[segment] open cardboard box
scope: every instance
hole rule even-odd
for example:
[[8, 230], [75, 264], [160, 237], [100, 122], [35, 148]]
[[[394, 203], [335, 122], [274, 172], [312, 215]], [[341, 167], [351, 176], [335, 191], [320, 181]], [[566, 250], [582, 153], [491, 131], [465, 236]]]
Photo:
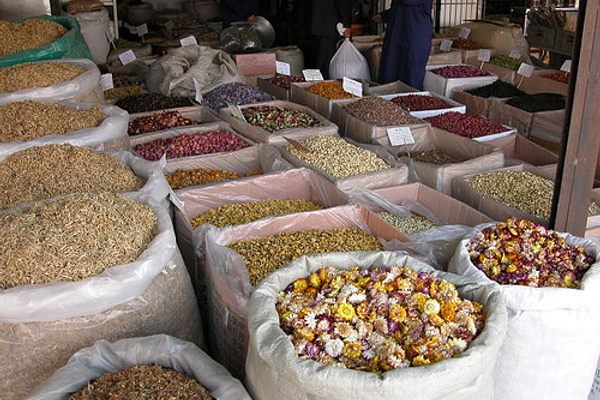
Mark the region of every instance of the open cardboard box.
[[559, 82], [552, 79], [541, 77], [544, 75], [549, 73], [558, 72], [563, 73], [559, 71], [547, 69], [541, 69], [539, 70], [535, 70], [530, 78], [525, 78], [521, 86], [521, 90], [522, 90], [529, 94], [546, 93], [557, 93], [567, 96], [569, 87], [568, 83]]
[[271, 133], [262, 128], [252, 125], [233, 116], [231, 110], [227, 107], [221, 109], [220, 114], [235, 130], [259, 143], [269, 143], [274, 144], [287, 142], [283, 136], [293, 139], [301, 139], [309, 136], [322, 135], [337, 135], [338, 131], [338, 127], [320, 115], [308, 108], [294, 103], [283, 101], [273, 101], [254, 104], [250, 104], [239, 106], [242, 110], [253, 107], [266, 106], [273, 106], [288, 109], [302, 111], [310, 115], [321, 123], [319, 126], [311, 128], [290, 128], [277, 131]]
[[453, 49], [449, 51], [445, 51], [441, 50], [439, 45], [432, 45], [431, 52], [427, 63], [428, 65], [449, 64], [459, 64], [463, 62], [463, 55], [461, 50]]
[[[223, 121], [218, 115], [218, 114], [208, 107], [204, 106], [189, 106], [191, 107], [186, 107], [142, 113], [130, 114], [129, 119], [130, 123], [139, 118], [164, 113], [170, 111], [178, 111], [183, 117], [197, 122], [192, 125], [184, 126], [178, 128], [184, 128], [197, 127], [205, 124], [218, 123]], [[139, 138], [143, 138], [152, 134], [162, 133], [171, 129], [178, 129], [176, 128], [171, 128], [164, 130], [151, 132], [138, 135], [129, 135], [132, 137]]]
[[286, 89], [274, 84], [269, 80], [273, 77], [269, 77], [259, 77], [257, 80], [257, 86], [262, 89], [267, 93], [279, 100], [286, 101], [291, 101], [291, 89]]
[[[477, 67], [482, 69], [495, 75], [501, 80], [507, 82], [511, 84], [515, 84], [517, 76], [517, 71], [488, 62], [483, 63], [483, 65], [481, 68], [481, 61], [477, 60], [478, 54], [474, 57], [467, 60], [466, 59], [466, 63]], [[494, 54], [494, 51], [491, 52]]]
[[[312, 82], [292, 83], [291, 88], [291, 101], [307, 107], [315, 111], [325, 118], [330, 120], [332, 109], [334, 104], [348, 99], [341, 99], [333, 100], [311, 93], [308, 89], [315, 84], [320, 83], [316, 81], [310, 81]], [[319, 81], [322, 82], [336, 82], [332, 80], [327, 81]], [[363, 84], [363, 91], [368, 85]]]
[[531, 136], [534, 121], [537, 117], [538, 121], [536, 131], [545, 133], [552, 136], [556, 134], [561, 135], [565, 116], [565, 109], [532, 113], [512, 106], [502, 101], [493, 99], [490, 101], [489, 118], [490, 118], [506, 125], [516, 128], [519, 133], [527, 138]]
[[487, 144], [497, 147], [504, 153], [505, 165], [509, 166], [521, 164], [528, 164], [539, 167], [550, 165], [555, 165], [558, 161], [558, 155], [531, 141], [520, 135], [514, 135], [507, 137], [488, 141]]
[[383, 84], [374, 86], [368, 86], [364, 87], [364, 94], [365, 96], [369, 95], [380, 96], [389, 94], [400, 93], [418, 92], [418, 90], [408, 85], [401, 81], [396, 81], [387, 84]]
[[443, 67], [450, 66], [466, 65], [464, 64], [442, 64], [440, 65], [428, 65], [426, 68], [426, 72], [423, 86], [425, 91], [429, 91], [447, 97], [451, 97], [456, 90], [465, 90], [485, 86], [494, 82], [499, 78], [495, 75], [491, 74], [489, 76], [461, 78], [445, 78], [430, 71]]
[[565, 110], [563, 110], [534, 113], [530, 135], [532, 137], [536, 137], [553, 142], [560, 142], [562, 138], [562, 134], [565, 122]]
[[406, 93], [401, 93], [379, 96], [387, 100], [391, 100], [398, 97], [409, 96], [407, 95], [427, 96], [434, 97], [440, 99], [445, 102], [449, 105], [447, 108], [430, 110], [413, 111], [409, 111], [412, 116], [418, 118], [425, 118], [439, 115], [450, 112], [466, 113], [466, 106], [460, 103], [449, 98], [444, 97], [432, 92], [422, 91], [424, 92]]

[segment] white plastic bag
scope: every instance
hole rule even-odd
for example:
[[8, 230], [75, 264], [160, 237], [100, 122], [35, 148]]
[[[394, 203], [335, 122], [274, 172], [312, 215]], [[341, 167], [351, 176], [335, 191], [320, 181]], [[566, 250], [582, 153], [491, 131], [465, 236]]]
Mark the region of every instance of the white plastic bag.
[[584, 247], [587, 253], [595, 256], [596, 262], [584, 276], [580, 289], [552, 288], [535, 288], [513, 285], [501, 285], [492, 281], [472, 263], [466, 245], [476, 234], [489, 225], [480, 225], [476, 232], [469, 235], [460, 243], [449, 265], [449, 271], [483, 284], [491, 284], [499, 290], [508, 308], [508, 327], [506, 339], [499, 354], [495, 377], [495, 400], [529, 400], [533, 399], [556, 400], [587, 400], [594, 377], [600, 346], [600, 268], [598, 248], [592, 241], [564, 234], [568, 244]]
[[138, 192], [143, 197], [145, 197], [159, 203], [164, 201], [170, 193], [170, 187], [163, 174], [159, 162], [151, 162], [135, 156], [131, 153], [122, 151], [111, 153], [134, 172], [139, 177], [145, 180], [145, 184]]
[[368, 63], [366, 59], [349, 39], [345, 39], [340, 47], [331, 60], [329, 66], [329, 73], [330, 79], [341, 79], [345, 77], [357, 80], [370, 80], [370, 71]]
[[[104, 100], [101, 88], [99, 84], [100, 72], [97, 66], [93, 61], [86, 59], [62, 59], [58, 60], [42, 61], [35, 63], [68, 63], [78, 65], [86, 71], [75, 79], [46, 87], [32, 88], [20, 90], [14, 92], [0, 93], [0, 104], [29, 100], [53, 102], [71, 101], [92, 102], [99, 102]], [[95, 93], [99, 91], [99, 94]]]
[[113, 344], [101, 339], [91, 347], [82, 349], [73, 355], [65, 366], [60, 369], [49, 379], [37, 388], [28, 396], [26, 400], [62, 400], [67, 399], [69, 395], [82, 389], [88, 382], [101, 377], [104, 373], [115, 372], [132, 366], [141, 365], [156, 364], [182, 372], [194, 378], [208, 390], [213, 397], [219, 400], [252, 400], [241, 383], [230, 375], [228, 371], [212, 359], [194, 344], [166, 335], [156, 335], [145, 337], [119, 340]]
[[[83, 129], [60, 135], [52, 134], [28, 141], [20, 141], [0, 143], [0, 159], [18, 151], [35, 146], [41, 146], [49, 144], [57, 144], [68, 143], [75, 146], [90, 147], [102, 147], [99, 149], [116, 150], [124, 150], [128, 149], [129, 139], [127, 132], [129, 118], [129, 114], [118, 107], [110, 106], [101, 106], [102, 111], [106, 117], [99, 126], [96, 127]], [[63, 105], [78, 109], [88, 109], [95, 105], [83, 103], [66, 103]]]
[[[255, 400], [285, 399], [290, 400], [336, 400], [340, 399], [367, 400], [408, 399], [413, 400], [487, 400], [493, 398], [493, 387], [492, 374], [498, 353], [506, 332], [506, 310], [499, 293], [490, 286], [475, 284], [459, 276], [438, 271], [402, 253], [393, 252], [370, 252], [366, 253], [333, 253], [315, 256], [305, 256], [272, 274], [257, 287], [249, 301], [249, 324], [250, 338], [246, 365], [247, 387]], [[486, 320], [483, 330], [461, 355], [428, 366], [397, 369], [380, 375], [324, 365], [315, 361], [299, 359], [290, 340], [280, 327], [279, 316], [275, 308], [278, 293], [296, 279], [307, 276], [320, 268], [333, 266], [339, 269], [379, 267], [387, 268], [398, 265], [425, 272], [454, 283], [462, 297], [480, 302], [485, 306]]]

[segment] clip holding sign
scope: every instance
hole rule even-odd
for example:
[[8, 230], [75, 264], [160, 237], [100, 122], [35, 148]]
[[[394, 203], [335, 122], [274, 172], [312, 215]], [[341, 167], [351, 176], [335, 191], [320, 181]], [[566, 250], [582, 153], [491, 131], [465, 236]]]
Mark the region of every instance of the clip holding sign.
[[534, 70], [533, 66], [526, 63], [521, 63], [521, 64], [517, 72], [518, 75], [520, 75], [520, 79], [517, 88], [520, 88], [525, 78], [528, 78], [532, 76]]

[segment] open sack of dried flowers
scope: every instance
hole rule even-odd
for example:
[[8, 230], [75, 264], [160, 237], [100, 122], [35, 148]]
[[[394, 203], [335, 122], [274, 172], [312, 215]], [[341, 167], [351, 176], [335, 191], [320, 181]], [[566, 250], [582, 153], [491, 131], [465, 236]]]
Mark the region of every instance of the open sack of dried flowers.
[[553, 231], [529, 221], [512, 218], [494, 225], [483, 225], [461, 242], [449, 266], [450, 271], [472, 280], [495, 287], [501, 292], [509, 312], [507, 337], [502, 347], [495, 372], [495, 399], [502, 400], [548, 399], [587, 399], [594, 377], [600, 346], [600, 268], [598, 248], [592, 241]]
[[369, 400], [404, 398], [413, 400], [450, 399], [481, 400], [494, 398], [492, 374], [498, 353], [506, 332], [506, 309], [499, 293], [490, 286], [479, 285], [453, 274], [438, 271], [404, 253], [392, 252], [338, 253], [302, 257], [271, 275], [254, 291], [249, 304], [249, 323], [250, 339], [246, 367], [247, 387], [255, 400], [278, 399], [340, 399]]
[[122, 340], [111, 343], [104, 340], [99, 341], [92, 346], [78, 351], [48, 380], [31, 392], [27, 399], [32, 400], [94, 399], [107, 397], [125, 399], [156, 398], [173, 399], [206, 400], [220, 399], [227, 400], [252, 400], [240, 382], [231, 376], [227, 370], [213, 360], [194, 344], [166, 335], [156, 335]]
[[19, 64], [9, 67], [0, 68], [0, 104], [31, 100], [53, 102], [69, 101], [88, 102], [99, 102], [104, 100], [103, 92], [99, 83], [100, 71], [93, 61], [86, 59], [62, 59], [60, 60], [43, 61]]
[[0, 159], [12, 153], [29, 147], [50, 144], [69, 143], [76, 146], [97, 147], [101, 146], [109, 150], [127, 150], [129, 146], [129, 138], [127, 134], [128, 114], [124, 111], [114, 106], [102, 106], [80, 103], [66, 103], [62, 104], [44, 103], [33, 101], [25, 101], [0, 105]]
[[66, 362], [73, 353], [101, 339], [116, 340], [128, 337], [167, 333], [202, 345], [199, 314], [189, 276], [177, 247], [169, 213], [163, 202], [156, 202], [143, 193], [125, 195], [111, 193], [89, 194], [66, 195], [0, 212], [0, 342], [0, 354], [4, 355], [0, 368], [0, 392], [5, 400], [19, 399]]

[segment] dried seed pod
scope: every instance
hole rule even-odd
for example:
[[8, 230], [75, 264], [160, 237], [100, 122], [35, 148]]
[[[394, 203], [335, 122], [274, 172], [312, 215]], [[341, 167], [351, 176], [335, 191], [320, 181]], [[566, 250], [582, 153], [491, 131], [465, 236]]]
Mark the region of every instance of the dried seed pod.
[[53, 21], [39, 18], [32, 18], [19, 23], [0, 20], [0, 36], [2, 39], [0, 42], [0, 56], [5, 56], [16, 52], [43, 47], [55, 41], [67, 33], [67, 29], [62, 25]]
[[392, 126], [418, 124], [424, 122], [412, 116], [405, 110], [393, 102], [378, 97], [368, 96], [344, 106], [344, 109], [351, 115], [358, 119], [377, 126]]
[[436, 116], [427, 118], [426, 119], [433, 127], [445, 130], [458, 135], [470, 138], [476, 138], [504, 132], [509, 130], [501, 124], [493, 120], [476, 115], [468, 114], [463, 114], [456, 112], [451, 112]]
[[120, 100], [130, 96], [138, 95], [143, 93], [144, 91], [142, 87], [138, 85], [133, 85], [131, 86], [121, 87], [117, 87], [104, 91], [104, 95], [107, 100]]
[[247, 122], [253, 125], [261, 128], [271, 133], [280, 130], [294, 128], [306, 128], [315, 127], [321, 125], [320, 121], [316, 119], [306, 112], [302, 111], [272, 106], [257, 106], [243, 109], [243, 114]]
[[43, 62], [39, 63], [24, 63], [4, 68], [0, 68], [0, 93], [7, 92], [13, 92], [24, 89], [42, 87], [46, 87], [74, 79], [82, 74], [86, 71], [79, 66], [70, 63], [52, 62]]
[[388, 212], [379, 212], [378, 215], [387, 222], [394, 226], [398, 230], [408, 235], [424, 230], [430, 229], [438, 225], [435, 224], [425, 217], [412, 213], [409, 217], [404, 217]]
[[159, 131], [172, 128], [196, 125], [200, 124], [200, 122], [183, 117], [179, 111], [167, 111], [151, 115], [137, 118], [130, 122], [128, 128], [128, 134], [132, 136]]
[[[198, 169], [191, 170], [177, 170], [171, 175], [164, 175], [172, 189], [176, 190], [192, 186], [231, 180], [237, 179], [243, 176], [232, 171], [224, 170]], [[252, 175], [262, 174], [262, 171], [258, 171], [260, 172]]]
[[409, 157], [416, 161], [438, 165], [451, 164], [460, 163], [465, 161], [465, 159], [449, 155], [438, 149], [432, 149], [434, 150], [423, 151], [419, 151], [411, 152], [410, 154], [403, 152], [398, 153], [398, 157]]
[[289, 90], [291, 86], [292, 83], [305, 82], [304, 78], [298, 76], [294, 76], [290, 75], [291, 76], [283, 75], [276, 75], [276, 76], [269, 79], [269, 82], [275, 85], [284, 89]]

